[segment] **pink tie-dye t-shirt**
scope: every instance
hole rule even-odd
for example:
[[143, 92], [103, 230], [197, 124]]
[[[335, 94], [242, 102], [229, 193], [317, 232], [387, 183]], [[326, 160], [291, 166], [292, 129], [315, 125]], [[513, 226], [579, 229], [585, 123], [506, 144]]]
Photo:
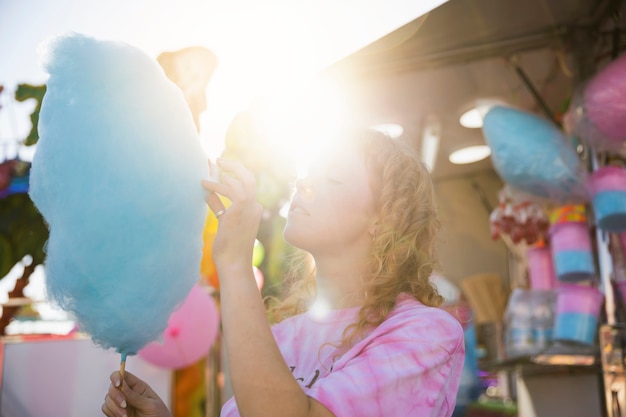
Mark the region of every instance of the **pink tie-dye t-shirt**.
[[[405, 417], [437, 417], [450, 416], [454, 409], [464, 361], [464, 344], [462, 327], [456, 319], [442, 309], [425, 306], [407, 295], [399, 296], [397, 305], [385, 321], [340, 357], [336, 358], [336, 348], [328, 344], [339, 341], [346, 326], [353, 322], [358, 312], [358, 308], [331, 311], [325, 318], [316, 318], [310, 312], [292, 317], [274, 326], [273, 332], [279, 347], [287, 364], [307, 395], [319, 401], [337, 417]], [[221, 417], [239, 417], [235, 399], [231, 398], [222, 409]]]

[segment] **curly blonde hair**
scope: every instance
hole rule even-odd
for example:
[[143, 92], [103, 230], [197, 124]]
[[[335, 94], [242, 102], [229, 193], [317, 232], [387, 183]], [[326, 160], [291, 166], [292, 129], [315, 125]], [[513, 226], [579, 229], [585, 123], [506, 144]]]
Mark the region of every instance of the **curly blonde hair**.
[[[381, 133], [368, 129], [351, 130], [342, 140], [349, 140], [364, 158], [370, 177], [370, 185], [375, 196], [379, 219], [367, 263], [368, 274], [364, 279], [364, 301], [354, 322], [345, 329], [340, 347], [350, 346], [355, 338], [382, 323], [395, 306], [399, 294], [408, 294], [427, 306], [440, 306], [443, 300], [429, 279], [437, 263], [435, 238], [439, 227], [432, 181], [428, 171], [412, 148]], [[292, 253], [293, 266], [288, 274], [289, 289], [288, 296], [271, 311], [275, 321], [306, 311], [315, 296], [315, 271], [312, 259], [302, 251]]]

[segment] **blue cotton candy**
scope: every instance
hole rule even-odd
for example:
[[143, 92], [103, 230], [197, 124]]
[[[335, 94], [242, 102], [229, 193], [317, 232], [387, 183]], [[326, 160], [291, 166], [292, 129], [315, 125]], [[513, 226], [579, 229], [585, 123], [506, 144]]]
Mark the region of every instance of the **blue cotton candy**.
[[483, 132], [485, 139], [491, 150], [491, 158], [495, 169], [505, 182], [517, 189], [532, 195], [561, 203], [580, 203], [588, 200], [584, 182], [585, 170], [573, 147], [556, 125], [544, 118], [511, 107], [495, 106], [484, 115]]
[[139, 49], [120, 42], [98, 40], [79, 34], [69, 34], [51, 40], [44, 51], [43, 66], [50, 75], [42, 105], [38, 128], [40, 135], [30, 174], [30, 196], [48, 223], [50, 231], [45, 264], [47, 289], [50, 298], [75, 316], [80, 328], [91, 336], [94, 342], [104, 348], [113, 348], [124, 355], [134, 354], [149, 342], [159, 339], [166, 327], [170, 315], [183, 301], [199, 277], [199, 268], [202, 252], [202, 232], [207, 211], [200, 179], [208, 177], [208, 168], [192, 117], [182, 93], [165, 75], [158, 63]]

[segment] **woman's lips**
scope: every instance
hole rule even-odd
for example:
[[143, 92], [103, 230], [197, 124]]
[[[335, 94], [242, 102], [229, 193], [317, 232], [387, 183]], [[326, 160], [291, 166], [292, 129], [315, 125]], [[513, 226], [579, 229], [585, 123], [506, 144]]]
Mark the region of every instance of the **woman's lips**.
[[310, 213], [301, 205], [297, 203], [292, 203], [290, 209], [289, 213], [301, 214], [306, 215], [310, 215]]

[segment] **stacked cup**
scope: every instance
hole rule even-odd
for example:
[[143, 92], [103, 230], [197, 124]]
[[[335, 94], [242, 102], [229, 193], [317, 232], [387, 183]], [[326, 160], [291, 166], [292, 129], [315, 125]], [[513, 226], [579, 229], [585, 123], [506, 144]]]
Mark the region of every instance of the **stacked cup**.
[[547, 290], [553, 290], [557, 287], [557, 282], [552, 255], [551, 248], [544, 243], [528, 249], [526, 254], [528, 269], [529, 282], [531, 290], [538, 290], [542, 291]]
[[559, 208], [553, 211], [550, 216], [551, 224], [549, 231], [550, 244], [555, 273], [560, 282], [578, 282], [591, 279], [595, 274], [595, 268], [593, 256], [591, 239], [586, 220], [585, 207], [580, 206], [567, 206]]
[[594, 343], [596, 331], [602, 304], [604, 297], [600, 291], [590, 285], [574, 284], [562, 284], [558, 286], [557, 295], [557, 312], [554, 333], [554, 339], [572, 341], [590, 345]]
[[603, 294], [591, 284], [592, 280], [595, 276], [595, 265], [593, 255], [591, 237], [588, 225], [584, 206], [577, 205], [558, 208], [551, 213], [551, 224], [549, 233], [551, 252], [558, 283], [556, 290], [557, 294], [556, 314], [553, 339], [557, 340], [575, 342], [591, 346], [594, 342], [601, 309], [604, 298]]
[[608, 232], [612, 232], [617, 233], [626, 231], [626, 169], [620, 166], [605, 166], [596, 170], [588, 177], [586, 185], [589, 193], [592, 199], [592, 204], [598, 227]]

